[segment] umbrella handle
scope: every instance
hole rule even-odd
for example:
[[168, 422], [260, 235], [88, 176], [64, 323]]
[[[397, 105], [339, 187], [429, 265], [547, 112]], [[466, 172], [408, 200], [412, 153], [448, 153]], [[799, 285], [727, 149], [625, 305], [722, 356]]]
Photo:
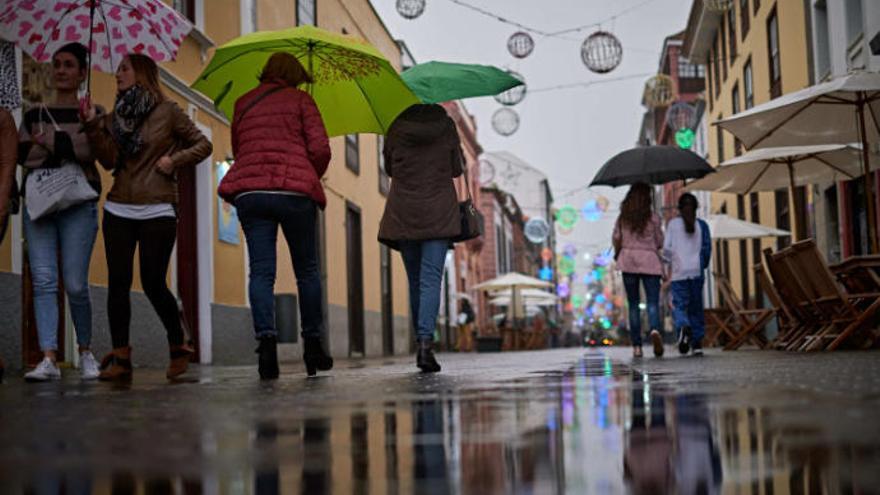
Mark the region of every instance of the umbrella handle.
[[86, 90], [88, 94], [90, 94], [91, 72], [92, 74], [91, 65], [92, 49], [94, 29], [95, 0], [89, 0], [90, 6], [89, 41], [87, 48], [87, 65], [86, 69], [87, 73], [87, 86]]

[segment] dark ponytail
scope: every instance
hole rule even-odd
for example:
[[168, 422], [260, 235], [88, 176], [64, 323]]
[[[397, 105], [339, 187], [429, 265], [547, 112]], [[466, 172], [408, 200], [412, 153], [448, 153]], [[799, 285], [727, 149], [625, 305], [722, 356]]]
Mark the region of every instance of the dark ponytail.
[[698, 202], [695, 196], [690, 193], [685, 193], [680, 196], [678, 203], [678, 208], [685, 225], [685, 229], [688, 234], [692, 234], [695, 232], [696, 216], [696, 211], [698, 207]]

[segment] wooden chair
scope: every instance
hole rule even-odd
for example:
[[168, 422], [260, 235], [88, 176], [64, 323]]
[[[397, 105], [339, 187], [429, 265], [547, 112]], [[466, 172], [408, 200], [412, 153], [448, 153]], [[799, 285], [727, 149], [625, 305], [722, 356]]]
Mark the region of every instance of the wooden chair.
[[[806, 351], [823, 349], [834, 350], [858, 331], [867, 328], [880, 308], [880, 292], [847, 294], [838, 283], [812, 239], [790, 245], [790, 254], [783, 258], [797, 282], [809, 296], [812, 310], [816, 312], [822, 325], [819, 331], [804, 338], [798, 349]], [[874, 341], [875, 335], [870, 335], [870, 340]]]
[[794, 323], [787, 331], [776, 339], [775, 347], [786, 350], [795, 350], [806, 336], [820, 329], [822, 325], [810, 302], [810, 297], [798, 282], [789, 265], [784, 262], [785, 258], [791, 255], [791, 250], [787, 248], [774, 253], [767, 247], [763, 252], [765, 264], [783, 305], [792, 316]]
[[776, 316], [778, 328], [778, 334], [769, 344], [770, 347], [777, 348], [782, 344], [788, 341], [800, 328], [803, 324], [791, 311], [784, 301], [771, 279], [769, 272], [771, 271], [767, 257], [770, 252], [769, 248], [765, 250], [765, 261], [754, 266], [756, 280], [760, 285], [770, 304]]
[[759, 336], [758, 332], [763, 329], [773, 316], [774, 312], [767, 309], [747, 309], [743, 303], [736, 295], [728, 279], [722, 276], [716, 278], [716, 283], [726, 306], [733, 316], [725, 326], [724, 331], [732, 330], [733, 335], [730, 341], [724, 346], [724, 350], [736, 350], [748, 340], [752, 341], [760, 348], [766, 347], [766, 341]]
[[732, 330], [730, 321], [733, 316], [726, 308], [704, 308], [705, 334], [703, 341], [703, 347], [710, 347], [718, 345], [721, 336], [724, 335], [729, 339], [735, 338], [736, 334]]

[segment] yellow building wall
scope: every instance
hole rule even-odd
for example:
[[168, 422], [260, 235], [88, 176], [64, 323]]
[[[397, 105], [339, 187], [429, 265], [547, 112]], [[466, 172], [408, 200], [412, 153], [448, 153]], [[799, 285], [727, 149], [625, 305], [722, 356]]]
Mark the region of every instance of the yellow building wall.
[[[744, 41], [741, 32], [741, 13], [739, 1], [733, 2], [736, 13], [737, 56], [728, 67], [727, 79], [723, 78], [723, 69], [718, 71], [722, 81], [719, 92], [709, 110], [709, 161], [716, 167], [719, 163], [716, 126], [711, 125], [722, 117], [730, 117], [733, 113], [732, 89], [738, 85], [740, 111], [746, 110], [743, 82], [743, 68], [750, 57], [753, 72], [754, 106], [770, 100], [770, 84], [767, 21], [774, 8], [777, 16], [779, 31], [782, 95], [810, 86], [810, 79], [806, 13], [802, 0], [761, 1], [759, 12], [753, 13], [753, 0], [749, 4], [750, 28]], [[729, 245], [729, 274], [734, 288], [741, 296], [744, 292], [741, 275], [740, 241], [727, 241]], [[760, 224], [776, 227], [776, 216], [774, 192], [763, 192], [759, 194]], [[727, 214], [736, 218], [740, 217], [735, 194], [712, 193], [712, 211], [717, 213], [723, 205], [727, 204]], [[747, 252], [749, 295], [754, 298], [756, 283], [752, 267], [760, 261], [760, 252], [757, 259], [752, 255], [751, 241], [747, 241]], [[734, 136], [723, 130], [724, 159], [735, 157]], [[750, 203], [747, 195], [744, 202], [745, 218], [750, 221], [759, 221], [751, 218]], [[711, 68], [707, 66], [706, 91], [714, 91], [714, 81], [708, 78]], [[771, 247], [775, 249], [775, 239], [761, 239], [762, 248]], [[720, 30], [715, 34], [715, 40], [719, 36]]]

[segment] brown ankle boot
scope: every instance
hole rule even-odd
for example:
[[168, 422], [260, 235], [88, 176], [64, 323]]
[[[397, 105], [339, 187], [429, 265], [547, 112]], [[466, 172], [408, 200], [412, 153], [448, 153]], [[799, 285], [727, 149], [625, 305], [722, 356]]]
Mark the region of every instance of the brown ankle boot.
[[121, 348], [114, 348], [112, 352], [106, 355], [102, 360], [100, 368], [101, 372], [99, 376], [99, 380], [106, 381], [130, 380], [132, 376], [131, 347], [123, 347]]
[[175, 345], [170, 347], [170, 362], [166, 372], [166, 376], [169, 380], [175, 378], [183, 374], [187, 371], [189, 362], [191, 357], [194, 353], [194, 350], [189, 346], [185, 344], [183, 345]]

